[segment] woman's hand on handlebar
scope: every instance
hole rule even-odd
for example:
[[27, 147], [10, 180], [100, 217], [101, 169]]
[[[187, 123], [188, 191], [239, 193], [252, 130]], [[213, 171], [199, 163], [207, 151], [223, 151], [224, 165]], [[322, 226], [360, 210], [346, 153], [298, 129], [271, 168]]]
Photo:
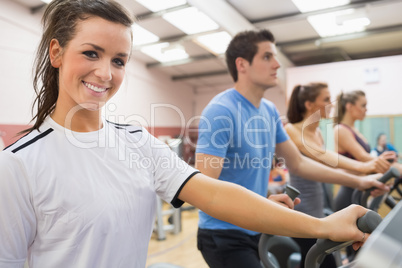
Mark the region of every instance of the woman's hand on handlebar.
[[378, 158], [385, 159], [383, 160], [390, 162], [388, 163], [392, 163], [396, 161], [397, 161], [397, 157], [396, 152], [392, 151], [386, 151], [382, 153]]
[[283, 206], [287, 207], [291, 209], [294, 209], [294, 206], [300, 203], [301, 202], [300, 198], [295, 198], [294, 202], [287, 194], [275, 194], [269, 196], [268, 199], [277, 203]]
[[377, 157], [372, 160], [367, 162], [364, 162], [363, 165], [363, 169], [365, 174], [378, 173], [384, 173], [390, 168], [391, 164], [385, 157]]
[[371, 192], [371, 195], [375, 197], [380, 196], [390, 191], [390, 187], [383, 183], [377, 180], [382, 176], [381, 172], [376, 174], [368, 175], [361, 178], [359, 187], [357, 189], [361, 191], [372, 188], [372, 187], [377, 188]]
[[324, 239], [329, 239], [333, 241], [338, 242], [355, 241], [353, 247], [356, 251], [363, 243], [367, 239], [368, 235], [359, 230], [357, 226], [357, 219], [365, 215], [368, 210], [361, 206], [355, 205], [351, 205], [326, 217], [319, 220], [324, 221], [324, 233], [329, 236]]

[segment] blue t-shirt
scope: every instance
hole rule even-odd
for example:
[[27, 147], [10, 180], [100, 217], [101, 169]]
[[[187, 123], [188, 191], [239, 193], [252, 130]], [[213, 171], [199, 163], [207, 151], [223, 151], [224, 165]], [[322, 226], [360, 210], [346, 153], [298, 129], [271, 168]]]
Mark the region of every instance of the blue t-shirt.
[[[214, 97], [204, 110], [200, 119], [198, 139], [196, 153], [202, 153], [221, 157], [225, 160], [219, 180], [232, 182], [240, 185], [262, 196], [267, 197], [269, 175], [273, 156], [274, 156], [276, 144], [281, 143], [289, 139], [288, 135], [284, 129], [278, 112], [273, 103], [263, 98], [259, 108], [256, 107], [236, 90], [232, 88], [225, 91]], [[257, 234], [256, 232], [250, 231], [212, 217], [200, 210], [199, 217], [199, 227], [203, 229], [234, 229], [243, 231], [251, 235]]]

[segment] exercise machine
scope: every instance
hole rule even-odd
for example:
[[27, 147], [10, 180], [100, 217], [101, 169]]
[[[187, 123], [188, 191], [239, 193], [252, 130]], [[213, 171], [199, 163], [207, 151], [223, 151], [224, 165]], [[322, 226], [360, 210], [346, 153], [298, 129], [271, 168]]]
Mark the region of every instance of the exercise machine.
[[[400, 201], [383, 220], [377, 216], [375, 212], [370, 211], [365, 215], [366, 219], [362, 221], [359, 218], [358, 227], [364, 232], [374, 230], [360, 250], [355, 260], [349, 264], [341, 267], [344, 268], [398, 268], [402, 267], [402, 233], [400, 230], [400, 225], [402, 221], [402, 204]], [[308, 268], [314, 268], [319, 267], [319, 263], [323, 255], [329, 254], [351, 244], [352, 242], [341, 243], [328, 240], [324, 240], [314, 246], [308, 253], [305, 265]]]
[[[307, 254], [305, 264], [305, 268], [318, 268], [324, 259], [326, 255], [331, 254], [336, 251], [345, 247], [352, 245], [354, 241], [341, 242], [337, 242], [326, 239], [317, 239], [316, 244], [311, 247]], [[357, 220], [357, 226], [362, 232], [367, 233], [372, 233], [377, 226], [379, 225], [382, 220], [381, 216], [375, 212], [370, 209], [365, 215]]]
[[[280, 267], [296, 268], [299, 263], [301, 259], [300, 254], [300, 249], [298, 245], [292, 238], [283, 236], [278, 236], [266, 234], [262, 234], [258, 246], [259, 256], [264, 268], [282, 268]], [[285, 192], [293, 201], [300, 193], [297, 189], [289, 185], [286, 185]]]
[[369, 204], [368, 200], [371, 193], [375, 188], [370, 188], [363, 192], [356, 189], [353, 193], [352, 198], [352, 203], [361, 205], [375, 211], [377, 211], [381, 204], [384, 203], [392, 209], [397, 203], [394, 198], [389, 194], [395, 190], [402, 195], [399, 186], [401, 182], [400, 176], [400, 172], [394, 167], [392, 167], [378, 180], [383, 183], [387, 183], [390, 179], [394, 178], [396, 179], [393, 186], [390, 192], [382, 196], [377, 197], [372, 199], [372, 200]]
[[355, 261], [354, 266], [349, 267], [362, 268], [398, 268], [402, 267], [402, 234], [401, 230], [402, 214], [402, 204], [400, 201], [388, 214], [381, 223], [370, 236], [367, 241], [359, 252]]

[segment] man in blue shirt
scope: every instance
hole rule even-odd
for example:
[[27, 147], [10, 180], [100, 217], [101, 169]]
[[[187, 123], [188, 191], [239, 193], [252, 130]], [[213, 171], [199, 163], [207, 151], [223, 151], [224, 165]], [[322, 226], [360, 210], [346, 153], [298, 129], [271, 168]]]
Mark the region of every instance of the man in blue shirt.
[[[363, 179], [358, 176], [344, 173], [328, 167], [302, 156], [297, 148], [289, 138], [284, 129], [277, 110], [273, 103], [263, 98], [264, 91], [278, 84], [277, 71], [280, 66], [272, 33], [266, 30], [241, 32], [235, 36], [229, 45], [226, 52], [226, 60], [229, 71], [235, 82], [234, 88], [229, 89], [215, 96], [203, 111], [199, 126], [199, 135], [196, 152], [196, 168], [206, 175], [221, 180], [236, 183], [262, 196], [267, 197], [269, 175], [272, 159], [275, 154], [285, 159], [287, 167], [294, 173], [306, 178], [321, 181], [324, 173], [326, 182], [337, 183], [360, 189], [365, 189], [374, 185], [375, 178], [371, 177]], [[221, 268], [226, 267], [261, 267], [258, 255], [258, 243], [260, 234], [217, 219], [200, 210], [198, 238], [198, 247], [207, 263], [211, 267]], [[271, 200], [293, 209], [294, 205], [300, 202], [298, 198], [294, 202], [284, 194], [269, 196]]]

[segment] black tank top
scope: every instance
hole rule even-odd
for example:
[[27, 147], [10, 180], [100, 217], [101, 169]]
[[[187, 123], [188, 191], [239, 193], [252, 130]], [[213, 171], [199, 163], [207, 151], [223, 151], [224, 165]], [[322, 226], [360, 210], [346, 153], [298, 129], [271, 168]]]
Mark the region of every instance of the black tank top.
[[[370, 145], [367, 143], [362, 139], [354, 132], [352, 128], [351, 128], [347, 125], [343, 124], [339, 124], [349, 129], [352, 132], [354, 136], [356, 141], [362, 146], [367, 153], [370, 153], [371, 149], [370, 150]], [[348, 152], [344, 152], [342, 153], [338, 153], [346, 157], [353, 159], [356, 159]]]

